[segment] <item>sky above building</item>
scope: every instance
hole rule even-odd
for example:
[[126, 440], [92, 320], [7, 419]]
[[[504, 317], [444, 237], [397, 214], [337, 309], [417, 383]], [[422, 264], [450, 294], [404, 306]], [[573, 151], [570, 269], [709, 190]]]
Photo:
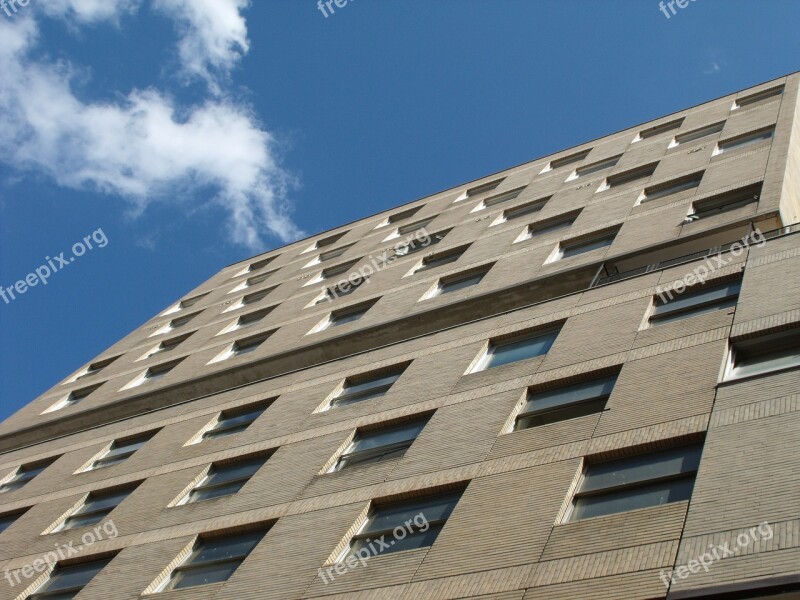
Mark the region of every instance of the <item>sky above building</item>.
[[698, 0], [663, 3], [651, 0], [339, 0], [327, 6], [312, 0], [74, 0], [0, 1], [0, 419], [12, 414], [226, 265], [292, 241], [533, 159], [798, 70], [800, 5], [796, 0]]

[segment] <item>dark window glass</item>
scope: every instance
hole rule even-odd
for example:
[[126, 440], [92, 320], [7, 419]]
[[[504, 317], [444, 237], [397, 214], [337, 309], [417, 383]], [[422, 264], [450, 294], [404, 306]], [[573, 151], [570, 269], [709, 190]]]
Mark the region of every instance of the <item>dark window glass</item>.
[[213, 465], [208, 474], [191, 492], [186, 503], [193, 503], [218, 497], [236, 494], [264, 464], [268, 459], [261, 457], [218, 466]]
[[702, 451], [701, 444], [591, 465], [587, 468], [582, 486], [575, 498], [572, 520], [576, 520], [615, 513], [689, 499], [691, 495]]
[[13, 477], [0, 486], [0, 493], [10, 492], [19, 489], [23, 487], [41, 473], [57, 459], [50, 459], [48, 460], [30, 464], [19, 467]]
[[383, 396], [399, 378], [405, 369], [383, 374], [370, 376], [364, 378], [360, 378], [356, 380], [347, 380], [341, 393], [332, 401], [332, 406], [340, 406], [363, 401]]
[[111, 558], [95, 561], [82, 563], [66, 567], [56, 567], [49, 578], [35, 593], [28, 597], [31, 600], [47, 599], [52, 600], [70, 600], [78, 595], [83, 588], [101, 571], [111, 562]]
[[515, 429], [523, 429], [547, 424], [599, 412], [603, 410], [616, 382], [617, 375], [551, 390], [529, 394], [526, 404], [517, 418]]
[[520, 339], [512, 339], [508, 341], [492, 345], [487, 356], [484, 368], [488, 369], [523, 360], [546, 354], [549, 350], [558, 335], [558, 331], [550, 331], [550, 332], [534, 335]]
[[24, 511], [20, 512], [16, 512], [2, 515], [0, 515], [0, 534], [6, 530], [16, 522], [24, 513]]
[[64, 525], [61, 529], [68, 530], [95, 524], [101, 521], [107, 516], [132, 493], [135, 488], [128, 488], [108, 492], [99, 492], [90, 494], [82, 507], [65, 520]]
[[125, 461], [148, 442], [154, 436], [156, 432], [150, 432], [141, 436], [118, 442], [113, 442], [110, 449], [100, 458], [93, 462], [92, 469], [97, 469], [114, 465], [121, 463]]
[[707, 313], [732, 307], [737, 304], [741, 286], [741, 281], [736, 281], [724, 285], [711, 287], [675, 296], [671, 299], [666, 296], [660, 298], [656, 301], [656, 305], [650, 318], [650, 322], [654, 324], [663, 324]]
[[445, 294], [454, 292], [465, 288], [474, 286], [479, 284], [485, 276], [487, 272], [486, 271], [456, 278], [452, 278], [440, 283], [439, 290], [439, 294]]
[[256, 408], [250, 409], [245, 412], [223, 412], [218, 421], [211, 429], [203, 434], [203, 439], [222, 437], [240, 432], [246, 430], [266, 409], [265, 405]]
[[358, 464], [372, 463], [402, 456], [411, 445], [428, 422], [429, 418], [421, 420], [371, 432], [358, 433], [350, 447], [342, 454], [337, 463], [335, 470], [340, 470]]
[[597, 238], [591, 239], [578, 243], [568, 245], [563, 247], [561, 259], [578, 255], [609, 246], [612, 244], [616, 236], [616, 232]]

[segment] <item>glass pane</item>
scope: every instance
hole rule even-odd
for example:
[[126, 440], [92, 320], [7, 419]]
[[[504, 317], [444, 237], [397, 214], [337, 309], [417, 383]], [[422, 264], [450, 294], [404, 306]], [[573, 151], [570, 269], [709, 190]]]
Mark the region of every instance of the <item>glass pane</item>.
[[105, 560], [83, 563], [67, 567], [57, 567], [48, 581], [37, 591], [38, 593], [62, 590], [87, 585], [112, 559], [105, 559]]
[[694, 477], [662, 482], [615, 492], [598, 496], [579, 498], [575, 504], [572, 520], [576, 520], [621, 512], [678, 501], [687, 500], [691, 497], [694, 484]]
[[363, 317], [367, 310], [368, 309], [364, 309], [354, 312], [352, 312], [336, 316], [333, 317], [331, 323], [333, 326], [337, 326], [356, 321]]
[[189, 496], [188, 503], [195, 503], [219, 497], [227, 496], [236, 494], [244, 485], [247, 481], [240, 481], [208, 489], [200, 489], [192, 491]]
[[614, 241], [615, 235], [604, 236], [604, 237], [574, 245], [571, 245], [563, 248], [562, 254], [562, 258], [566, 258], [588, 252], [609, 246]]
[[529, 394], [528, 401], [522, 412], [524, 413], [549, 409], [595, 398], [608, 397], [611, 393], [618, 377], [615, 375], [610, 377], [594, 380], [562, 388]]
[[696, 471], [699, 465], [702, 450], [702, 446], [685, 447], [613, 461], [592, 465], [587, 470], [581, 493], [616, 486], [646, 481], [652, 479], [692, 472]]
[[188, 565], [195, 565], [215, 561], [229, 559], [241, 559], [245, 557], [254, 549], [266, 534], [263, 530], [250, 533], [201, 541], [199, 545], [186, 563]]
[[541, 203], [536, 203], [534, 204], [530, 204], [510, 209], [505, 212], [504, 216], [506, 220], [511, 220], [523, 216], [539, 212], [545, 206]]
[[343, 405], [366, 400], [384, 395], [388, 390], [399, 378], [402, 372], [389, 374], [380, 376], [357, 383], [346, 382], [342, 392], [339, 396], [335, 398], [333, 404], [338, 405]]
[[403, 526], [406, 521], [420, 514], [424, 515], [425, 519], [430, 522], [447, 519], [452, 512], [460, 497], [461, 493], [420, 500], [376, 508], [370, 518], [364, 532], [387, 530], [399, 526]]
[[696, 316], [729, 308], [736, 306], [738, 300], [738, 296], [726, 299], [717, 303], [704, 305], [693, 309], [675, 313], [667, 313], [662, 316], [653, 316], [650, 320], [656, 325], [660, 325]]
[[431, 525], [425, 532], [417, 531], [409, 534], [407, 528], [405, 537], [402, 539], [391, 534], [378, 537], [389, 548], [385, 548], [371, 538], [359, 539], [354, 540], [351, 549], [350, 554], [354, 554], [365, 547], [370, 556], [425, 547], [432, 545], [439, 534], [443, 526], [444, 525]]
[[199, 568], [180, 570], [175, 573], [168, 589], [180, 589], [220, 582], [227, 581], [241, 564], [238, 560], [224, 563], [211, 565]]
[[259, 458], [246, 461], [236, 462], [229, 465], [214, 467], [209, 475], [202, 485], [204, 486], [217, 485], [231, 481], [252, 477], [266, 462], [266, 458]]
[[774, 129], [769, 129], [769, 130], [735, 140], [720, 144], [720, 149], [727, 151], [746, 147], [772, 138], [774, 133]]
[[721, 132], [725, 124], [724, 121], [698, 130], [681, 135], [676, 137], [676, 142], [680, 144], [692, 141], [717, 133]]
[[679, 295], [670, 300], [665, 303], [659, 302], [652, 314], [657, 315], [683, 309], [696, 305], [717, 300], [722, 300], [731, 296], [738, 295], [741, 288], [741, 281], [737, 281], [725, 285], [716, 287], [703, 289], [697, 292]]
[[358, 434], [352, 448], [349, 452], [356, 452], [385, 446], [404, 441], [415, 440], [429, 420], [423, 420], [391, 428], [364, 434]]
[[734, 369], [733, 374], [738, 377], [742, 377], [776, 370], [800, 365], [800, 347], [795, 347], [768, 354], [758, 355], [737, 360]]
[[678, 183], [660, 188], [646, 193], [645, 201], [651, 200], [674, 194], [698, 187], [703, 176], [698, 176], [698, 177]]
[[605, 169], [610, 168], [616, 165], [620, 157], [618, 156], [607, 160], [580, 168], [577, 170], [577, 174], [579, 177], [594, 173]]
[[246, 426], [250, 424], [258, 418], [264, 412], [265, 408], [258, 408], [244, 413], [233, 416], [225, 416], [224, 412], [219, 422], [215, 425], [214, 429], [224, 429], [242, 426]]
[[514, 429], [519, 430], [548, 424], [598, 413], [604, 409], [606, 404], [606, 398], [598, 400], [580, 402], [560, 408], [554, 409], [524, 417], [519, 418]]
[[556, 331], [546, 334], [510, 342], [495, 346], [491, 350], [491, 354], [486, 368], [492, 368], [542, 355], [547, 353], [552, 345], [557, 335]]
[[530, 236], [535, 236], [547, 234], [559, 230], [571, 227], [575, 219], [573, 218], [566, 220], [557, 222], [541, 226], [531, 226], [530, 231]]
[[4, 532], [7, 529], [19, 518], [20, 514], [14, 514], [10, 515], [7, 515], [0, 517], [0, 533]]
[[403, 226], [398, 229], [398, 234], [402, 235], [405, 234], [410, 233], [423, 228], [427, 226], [433, 219], [432, 218], [424, 221], [419, 222], [410, 224]]
[[341, 458], [336, 468], [337, 471], [342, 470], [345, 468], [359, 464], [366, 464], [375, 463], [394, 458], [398, 458], [403, 456], [412, 442], [409, 442], [401, 447], [393, 446], [391, 450], [388, 449], [382, 453], [378, 450], [374, 451], [369, 451], [359, 454], [348, 455]]
[[64, 530], [76, 529], [82, 527], [95, 524], [101, 521], [109, 514], [110, 510], [106, 512], [99, 512], [89, 515], [84, 516], [78, 515], [70, 517], [67, 519], [64, 525]]
[[90, 496], [84, 505], [76, 514], [80, 514], [93, 511], [113, 508], [117, 506], [125, 499], [129, 496], [132, 490], [127, 489], [109, 494], [104, 494], [97, 496]]
[[485, 273], [479, 273], [479, 274], [442, 284], [440, 291], [441, 294], [451, 293], [459, 290], [479, 284], [485, 276]]

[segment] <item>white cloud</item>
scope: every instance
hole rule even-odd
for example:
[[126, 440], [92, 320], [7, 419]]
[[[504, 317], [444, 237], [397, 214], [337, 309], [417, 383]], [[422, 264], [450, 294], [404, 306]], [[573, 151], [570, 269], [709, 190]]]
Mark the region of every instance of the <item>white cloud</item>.
[[[292, 181], [279, 164], [279, 150], [272, 135], [260, 127], [249, 108], [217, 95], [187, 109], [157, 89], [133, 90], [114, 102], [86, 103], [74, 92], [70, 65], [32, 58], [31, 52], [38, 48], [38, 26], [33, 17], [20, 15], [12, 22], [0, 19], [0, 144], [0, 159], [22, 172], [44, 172], [61, 186], [77, 189], [88, 189], [129, 199], [138, 213], [145, 210], [151, 201], [181, 202], [180, 198], [205, 198], [226, 208], [234, 241], [260, 250], [266, 233], [288, 242], [301, 234], [290, 218], [285, 194]], [[112, 13], [93, 12], [93, 2], [86, 3], [81, 19], [115, 18]], [[60, 5], [69, 8], [82, 3], [76, 0], [63, 0]], [[219, 57], [208, 63], [219, 67], [228, 64]], [[133, 6], [120, 0], [117, 7]]]
[[216, 81], [217, 75], [226, 75], [249, 50], [246, 21], [240, 12], [250, 5], [250, 0], [153, 0], [154, 7], [176, 21], [181, 37], [177, 47], [184, 71], [189, 77], [199, 77], [206, 80], [214, 91], [219, 91]]
[[140, 4], [140, 0], [48, 0], [36, 4], [37, 8], [44, 11], [48, 16], [66, 18], [83, 23], [92, 23], [109, 20], [114, 22], [121, 14], [134, 12]]

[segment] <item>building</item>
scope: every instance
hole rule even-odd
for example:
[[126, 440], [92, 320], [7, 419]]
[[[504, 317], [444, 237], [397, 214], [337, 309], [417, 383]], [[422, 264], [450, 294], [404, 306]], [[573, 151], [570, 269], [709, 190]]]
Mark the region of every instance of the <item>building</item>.
[[800, 446], [800, 74], [796, 73], [406, 204], [225, 268], [0, 425], [0, 600], [32, 598], [127, 599], [295, 599], [498, 600], [800, 598], [800, 472], [794, 450]]

